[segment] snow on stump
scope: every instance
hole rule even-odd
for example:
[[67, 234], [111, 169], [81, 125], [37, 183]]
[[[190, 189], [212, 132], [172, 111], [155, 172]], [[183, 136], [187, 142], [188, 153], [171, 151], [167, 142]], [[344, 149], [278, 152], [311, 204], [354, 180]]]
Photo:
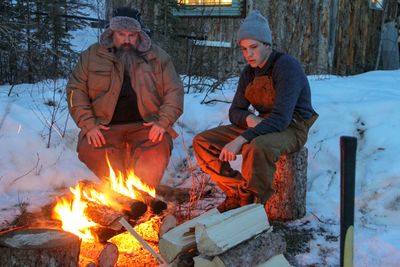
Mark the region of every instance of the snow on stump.
[[18, 229], [10, 231], [0, 235], [0, 261], [2, 266], [14, 267], [19, 266], [29, 267], [30, 266], [63, 266], [74, 267], [78, 267], [81, 240], [75, 235], [59, 230], [52, 229], [28, 228], [26, 229]]
[[266, 204], [266, 210], [269, 220], [282, 221], [293, 220], [298, 219], [304, 216], [306, 212], [306, 202], [307, 180], [307, 163], [308, 151], [306, 147], [304, 147], [299, 151], [294, 153], [282, 155], [277, 162], [277, 167], [275, 172], [273, 185], [275, 193], [271, 197]]

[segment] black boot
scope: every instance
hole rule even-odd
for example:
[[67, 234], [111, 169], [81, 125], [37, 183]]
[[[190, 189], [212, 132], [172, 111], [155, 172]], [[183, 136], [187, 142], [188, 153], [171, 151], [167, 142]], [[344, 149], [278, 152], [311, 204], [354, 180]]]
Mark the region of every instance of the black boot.
[[243, 206], [254, 203], [255, 199], [255, 198], [254, 194], [241, 188], [237, 191], [239, 191], [239, 205], [242, 206]]
[[236, 196], [231, 196], [227, 195], [224, 201], [217, 207], [218, 211], [222, 213], [223, 212], [240, 207], [239, 198]]

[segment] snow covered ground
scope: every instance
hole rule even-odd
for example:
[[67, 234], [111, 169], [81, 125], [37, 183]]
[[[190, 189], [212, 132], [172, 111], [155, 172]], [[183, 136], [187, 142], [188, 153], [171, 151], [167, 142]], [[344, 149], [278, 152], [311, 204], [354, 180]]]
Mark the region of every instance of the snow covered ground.
[[[400, 142], [398, 131], [400, 127], [400, 111], [398, 107], [400, 102], [400, 70], [395, 71], [376, 71], [348, 77], [324, 76], [309, 76], [315, 109], [321, 115], [311, 131], [307, 145], [309, 150], [307, 212], [303, 219], [293, 222], [293, 226], [306, 224], [311, 229], [323, 229], [327, 234], [315, 234], [309, 244], [309, 252], [297, 256], [297, 260], [301, 265], [336, 266], [339, 261], [339, 237], [340, 206], [340, 160], [339, 137], [345, 135], [358, 137], [356, 181], [355, 234], [355, 266], [400, 266]], [[21, 210], [21, 206], [28, 204], [28, 210], [35, 210], [53, 199], [57, 188], [74, 185], [78, 179], [95, 179], [92, 173], [79, 161], [75, 150], [78, 129], [70, 118], [66, 123], [67, 114], [64, 90], [66, 80], [40, 82], [36, 84], [23, 84], [15, 86], [9, 96], [10, 85], [0, 85], [0, 228], [5, 228]], [[187, 158], [187, 148], [191, 146], [191, 140], [196, 133], [222, 123], [228, 123], [227, 112], [229, 104], [218, 102], [208, 105], [201, 105], [204, 94], [185, 94], [185, 111], [175, 129], [182, 134], [175, 141], [171, 162], [163, 182], [170, 185], [190, 186], [190, 174], [181, 171], [182, 162]], [[233, 79], [226, 83], [224, 89], [208, 97], [211, 99], [232, 100], [237, 80]], [[49, 123], [52, 119], [53, 109], [52, 102], [61, 102], [61, 107], [53, 116], [55, 123], [50, 141], [50, 148], [46, 148], [48, 143]]]

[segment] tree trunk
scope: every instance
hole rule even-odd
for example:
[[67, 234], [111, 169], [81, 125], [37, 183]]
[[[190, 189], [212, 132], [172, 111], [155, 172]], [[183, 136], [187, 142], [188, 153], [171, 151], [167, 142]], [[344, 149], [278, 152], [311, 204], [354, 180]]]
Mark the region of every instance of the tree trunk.
[[64, 266], [73, 267], [78, 266], [81, 240], [78, 237], [69, 233], [60, 230], [33, 228], [29, 229], [19, 229], [10, 231], [1, 235], [0, 236], [0, 261], [2, 266], [14, 267], [21, 266], [27, 267], [32, 266]]
[[275, 192], [268, 201], [266, 205], [266, 209], [269, 220], [277, 220], [282, 221], [298, 219], [304, 216], [306, 211], [307, 172], [307, 161], [308, 151], [306, 147], [303, 147], [300, 151], [291, 154], [283, 155], [278, 161], [273, 184]]

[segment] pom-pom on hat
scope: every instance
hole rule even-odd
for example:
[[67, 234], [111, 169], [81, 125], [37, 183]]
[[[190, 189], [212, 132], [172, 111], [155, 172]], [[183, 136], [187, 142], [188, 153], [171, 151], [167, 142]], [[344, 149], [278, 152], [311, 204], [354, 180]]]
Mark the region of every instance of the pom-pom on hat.
[[138, 44], [136, 49], [141, 52], [145, 52], [149, 50], [151, 46], [151, 40], [148, 34], [149, 30], [145, 28], [141, 20], [141, 15], [139, 11], [135, 9], [125, 8], [117, 8], [114, 12], [108, 28], [101, 34], [100, 39], [100, 44], [108, 48], [112, 48], [113, 44], [112, 36], [114, 31], [127, 31], [138, 34]]
[[267, 20], [259, 11], [255, 10], [249, 13], [240, 26], [237, 35], [237, 41], [239, 44], [242, 39], [254, 39], [264, 43], [272, 44], [272, 34]]

